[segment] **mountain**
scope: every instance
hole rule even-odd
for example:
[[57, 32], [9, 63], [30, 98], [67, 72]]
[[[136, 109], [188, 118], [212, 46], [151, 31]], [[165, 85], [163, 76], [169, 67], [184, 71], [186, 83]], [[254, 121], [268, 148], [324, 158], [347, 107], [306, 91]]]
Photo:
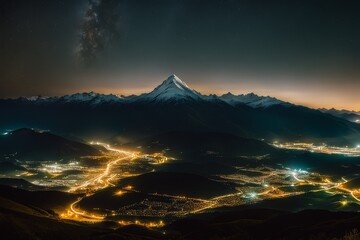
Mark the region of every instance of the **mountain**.
[[101, 94], [93, 92], [86, 92], [82, 93], [77, 93], [69, 95], [67, 95], [59, 97], [45, 97], [41, 96], [23, 97], [19, 98], [18, 100], [26, 102], [45, 103], [52, 103], [56, 102], [67, 103], [86, 103], [95, 105], [105, 103], [117, 102], [121, 102], [123, 99], [123, 97], [118, 95], [110, 94]]
[[136, 102], [157, 103], [171, 102], [198, 101], [206, 101], [210, 102], [215, 101], [221, 101], [233, 106], [241, 104], [256, 108], [268, 107], [275, 105], [291, 105], [291, 104], [269, 96], [259, 96], [253, 93], [237, 95], [234, 95], [230, 92], [221, 96], [214, 95], [214, 94], [206, 96], [192, 89], [183, 81], [179, 78], [175, 74], [171, 75], [158, 86], [153, 91], [139, 95], [123, 96], [111, 94], [101, 94], [93, 92], [76, 93], [71, 95], [67, 95], [59, 97], [45, 97], [41, 96], [23, 97], [17, 99], [25, 102], [44, 103], [85, 103], [95, 105], [107, 103], [132, 103]]
[[360, 125], [348, 121], [342, 118], [327, 114], [317, 110], [284, 102], [275, 98], [258, 96], [254, 94], [238, 95], [226, 94], [222, 96], [211, 95], [206, 96], [192, 89], [175, 75], [172, 75], [151, 92], [136, 96], [121, 97], [114, 95], [107, 95], [92, 93], [84, 93], [60, 97], [25, 99], [26, 98], [0, 100], [0, 109], [2, 113], [0, 120], [1, 131], [23, 127], [35, 127], [48, 129], [70, 135], [75, 135], [85, 138], [107, 138], [121, 135], [126, 138], [141, 138], [171, 131], [198, 131], [227, 133], [248, 138], [265, 139], [268, 143], [275, 140], [288, 141], [316, 141], [334, 144], [353, 145], [360, 137]]
[[100, 94], [92, 92], [88, 93], [78, 93], [61, 97], [58, 99], [59, 101], [70, 102], [89, 102], [92, 104], [97, 104], [122, 101], [123, 97], [117, 95], [111, 94], [105, 95], [107, 94]]
[[291, 104], [277, 99], [269, 96], [259, 96], [253, 93], [237, 95], [237, 96], [229, 92], [229, 93], [223, 95], [218, 98], [222, 100], [233, 106], [239, 105], [242, 104], [255, 108], [264, 108], [276, 105], [291, 106]]
[[101, 153], [96, 149], [89, 145], [82, 143], [68, 140], [64, 138], [45, 131], [23, 128], [9, 132], [5, 135], [0, 136], [0, 155], [14, 155], [19, 160], [34, 160], [38, 161], [51, 160], [69, 159], [83, 156], [96, 155]]
[[160, 85], [153, 90], [153, 91], [149, 93], [143, 94], [135, 98], [134, 97], [134, 101], [158, 102], [176, 101], [191, 100], [204, 100], [204, 98], [201, 94], [190, 88], [189, 88], [187, 84], [181, 80], [175, 75], [171, 75]]
[[345, 119], [352, 122], [359, 123], [360, 123], [360, 112], [345, 110], [338, 110], [333, 108], [331, 109], [326, 109], [322, 108], [324, 109], [318, 109], [321, 111], [325, 113], [327, 113], [337, 117]]

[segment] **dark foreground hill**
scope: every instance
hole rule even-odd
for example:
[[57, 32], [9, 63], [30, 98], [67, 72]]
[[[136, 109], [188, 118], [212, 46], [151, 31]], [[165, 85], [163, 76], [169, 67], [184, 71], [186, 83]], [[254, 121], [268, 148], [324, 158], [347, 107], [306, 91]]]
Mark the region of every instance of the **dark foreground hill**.
[[[166, 227], [169, 233], [180, 236], [178, 239], [187, 240], [216, 239], [244, 239], [248, 240], [259, 239], [273, 239], [292, 240], [309, 239], [313, 240], [340, 239], [352, 239], [357, 240], [360, 236], [358, 231], [353, 229], [358, 229], [360, 225], [360, 214], [352, 212], [331, 212], [323, 210], [307, 210], [295, 213], [291, 213], [264, 209], [253, 209], [228, 213], [208, 214], [201, 217], [183, 219], [175, 222]], [[346, 233], [348, 238], [342, 238]]]
[[265, 209], [255, 209], [222, 213], [203, 214], [178, 220], [162, 228], [150, 229], [137, 226], [129, 226], [121, 227], [115, 223], [86, 224], [77, 222], [62, 220], [40, 209], [31, 207], [6, 198], [0, 197], [0, 223], [1, 239], [8, 240], [47, 240], [51, 239], [58, 240], [66, 239], [71, 240], [105, 240], [109, 239], [134, 240], [152, 239], [167, 240], [202, 240], [233, 239], [256, 240], [268, 239], [273, 240], [277, 239], [288, 240], [328, 240], [358, 240], [360, 235], [358, 231], [360, 224], [360, 213], [348, 212], [332, 212], [320, 210], [310, 210], [294, 213]]
[[29, 191], [17, 188], [14, 188], [10, 186], [0, 185], [0, 197], [6, 198], [19, 203], [26, 205], [31, 206], [42, 209], [51, 210], [63, 210], [66, 208], [80, 196], [76, 194], [72, 194], [64, 192], [56, 191]]
[[6, 135], [0, 136], [0, 155], [14, 155], [19, 160], [31, 160], [35, 161], [54, 160], [77, 158], [83, 156], [96, 155], [100, 153], [98, 150], [86, 144], [69, 140], [59, 136], [46, 132], [23, 128], [10, 132]]
[[37, 208], [33, 208], [5, 198], [0, 197], [0, 223], [1, 239], [8, 240], [81, 240], [101, 240], [114, 239], [129, 240], [162, 239], [161, 233], [152, 231], [145, 228], [135, 226], [120, 228], [113, 230], [105, 227], [100, 224], [85, 224], [78, 222], [67, 221], [58, 219], [57, 217], [50, 214]]
[[36, 185], [29, 182], [23, 179], [13, 178], [0, 178], [0, 188], [1, 190], [1, 185], [9, 186], [15, 188], [32, 191], [35, 191], [48, 190], [47, 187]]
[[141, 146], [143, 151], [161, 151], [165, 149], [168, 149], [176, 153], [180, 153], [190, 155], [194, 154], [199, 155], [217, 154], [237, 156], [247, 156], [262, 155], [272, 153], [276, 151], [275, 149], [264, 142], [258, 140], [240, 137], [232, 134], [216, 132], [196, 131], [172, 131], [140, 139], [132, 143], [125, 145], [126, 146], [137, 147]]
[[185, 173], [165, 172], [151, 172], [139, 176], [126, 178], [120, 181], [118, 185], [120, 187], [125, 187], [130, 184], [135, 189], [140, 191], [144, 193], [154, 193], [174, 195], [180, 196], [184, 196], [196, 198], [209, 198], [218, 196], [226, 194], [235, 193], [235, 189], [228, 186], [223, 183], [214, 181], [204, 177], [198, 175]]

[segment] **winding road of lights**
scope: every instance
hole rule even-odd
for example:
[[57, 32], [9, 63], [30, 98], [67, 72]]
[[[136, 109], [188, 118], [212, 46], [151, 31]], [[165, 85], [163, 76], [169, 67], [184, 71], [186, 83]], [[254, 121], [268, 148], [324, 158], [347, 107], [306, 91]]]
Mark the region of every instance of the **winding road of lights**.
[[[142, 155], [137, 152], [126, 151], [114, 148], [108, 144], [97, 142], [90, 143], [101, 146], [114, 154], [111, 160], [105, 165], [106, 167], [96, 175], [78, 185], [71, 187], [69, 192], [78, 193], [84, 193], [84, 196], [79, 198], [71, 204], [65, 212], [60, 215], [62, 218], [80, 221], [97, 222], [102, 221], [109, 216], [116, 216], [115, 211], [108, 215], [101, 215], [87, 212], [78, 208], [78, 203], [84, 198], [90, 196], [100, 190], [115, 185], [110, 182], [116, 178], [113, 173], [115, 165], [120, 164], [124, 161], [131, 161], [142, 158], [149, 159], [157, 164], [161, 164], [167, 162], [168, 158], [160, 153]], [[215, 207], [228, 206], [232, 206], [231, 200], [235, 200], [237, 204], [246, 204], [240, 200], [246, 198], [255, 202], [270, 198], [281, 198], [301, 194], [305, 192], [292, 191], [287, 192], [272, 185], [271, 181], [264, 177], [259, 183], [259, 179], [254, 179], [250, 177], [247, 182], [257, 184], [263, 188], [259, 192], [251, 191], [243, 191], [240, 189], [235, 193], [219, 196], [209, 199], [192, 198], [184, 196], [178, 196], [155, 193], [147, 193], [150, 195], [166, 197], [181, 201], [192, 201], [199, 204], [192, 211], [180, 213], [184, 215], [198, 213]], [[300, 169], [273, 169], [267, 176], [272, 177], [290, 176], [295, 180], [286, 183], [293, 187], [306, 184], [319, 187], [319, 189], [314, 191], [327, 191], [334, 189], [347, 193], [352, 196], [355, 200], [360, 202], [360, 192], [345, 188], [344, 185], [348, 182], [344, 177], [340, 183], [331, 181], [327, 176], [320, 179], [310, 177], [314, 174]], [[118, 220], [119, 225], [123, 225], [136, 224], [151, 228], [162, 227], [166, 224], [162, 221], [145, 222], [138, 220], [133, 221], [125, 220]], [[114, 197], [121, 197], [128, 192], [138, 192], [133, 186], [129, 185], [114, 191]], [[304, 149], [319, 148], [309, 144], [303, 145], [298, 143], [296, 144], [277, 144], [283, 148], [287, 147]], [[238, 175], [233, 178], [229, 175], [219, 176], [227, 180], [236, 180], [236, 177], [242, 178], [247, 176]], [[349, 202], [344, 200], [339, 203], [343, 207], [347, 206]], [[340, 151], [350, 151], [349, 154], [354, 154], [354, 150], [347, 148]], [[331, 151], [328, 149], [324, 150], [322, 147], [321, 151]]]

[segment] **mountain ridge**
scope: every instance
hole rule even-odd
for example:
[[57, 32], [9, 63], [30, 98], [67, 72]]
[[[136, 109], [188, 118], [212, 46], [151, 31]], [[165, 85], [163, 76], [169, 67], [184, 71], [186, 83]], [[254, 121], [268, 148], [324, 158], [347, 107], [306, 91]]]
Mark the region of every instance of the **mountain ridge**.
[[106, 94], [96, 93], [92, 91], [88, 92], [77, 93], [61, 96], [48, 97], [42, 96], [20, 97], [12, 100], [17, 100], [38, 103], [70, 103], [74, 102], [79, 103], [88, 103], [93, 105], [111, 103], [119, 103], [124, 104], [138, 102], [159, 103], [163, 102], [190, 101], [221, 101], [231, 105], [236, 105], [243, 104], [255, 108], [267, 107], [279, 104], [287, 105], [291, 105], [291, 104], [270, 96], [260, 96], [254, 93], [243, 94], [235, 95], [229, 92], [229, 93], [221, 95], [212, 94], [204, 95], [197, 91], [191, 88], [175, 74], [172, 74], [160, 84], [151, 91], [150, 92], [137, 95], [131, 95], [127, 96], [112, 94]]
[[340, 118], [342, 118], [352, 122], [359, 123], [360, 125], [360, 112], [348, 110], [342, 109], [340, 110], [333, 108], [330, 109], [322, 108], [318, 110], [320, 111]]
[[172, 131], [203, 131], [229, 133], [247, 138], [264, 139], [268, 142], [277, 141], [318, 141], [322, 143], [347, 145], [351, 146], [358, 143], [360, 136], [360, 125], [339, 117], [328, 114], [315, 109], [289, 103], [270, 97], [260, 97], [254, 94], [249, 94], [236, 96], [231, 94], [221, 96], [211, 95], [203, 95], [193, 90], [189, 86], [174, 75], [172, 75], [156, 88], [152, 92], [137, 96], [121, 97], [112, 96], [109, 101], [102, 101], [98, 99], [104, 96], [93, 93], [77, 95], [73, 99], [83, 99], [87, 101], [64, 101], [62, 97], [49, 100], [44, 97], [34, 101], [21, 99], [15, 100], [0, 100], [0, 108], [3, 114], [0, 120], [1, 131], [26, 127], [36, 127], [72, 135], [77, 135], [83, 138], [103, 137], [108, 138], [121, 135], [128, 138], [137, 137], [144, 137]]
[[100, 154], [100, 150], [84, 143], [73, 141], [53, 134], [47, 131], [25, 128], [21, 128], [16, 130], [8, 132], [0, 137], [0, 156], [5, 155], [14, 155], [19, 160], [29, 160], [44, 161], [49, 160], [72, 159], [77, 157]]

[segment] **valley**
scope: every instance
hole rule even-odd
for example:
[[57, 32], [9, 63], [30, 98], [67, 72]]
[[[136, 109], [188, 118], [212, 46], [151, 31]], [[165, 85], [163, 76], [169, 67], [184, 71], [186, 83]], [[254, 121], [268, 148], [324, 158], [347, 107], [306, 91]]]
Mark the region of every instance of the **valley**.
[[[112, 221], [122, 225], [136, 224], [152, 228], [158, 228], [177, 219], [192, 215], [221, 211], [220, 209], [256, 206], [273, 201], [272, 207], [276, 206], [276, 202], [281, 199], [293, 199], [309, 194], [316, 196], [324, 192], [323, 199], [316, 200], [320, 207], [329, 210], [360, 209], [360, 193], [357, 188], [349, 188], [347, 177], [354, 178], [354, 175], [335, 175], [288, 167], [285, 162], [279, 163], [272, 162], [277, 153], [261, 156], [243, 156], [242, 166], [237, 163], [231, 166], [233, 170], [229, 173], [223, 174], [211, 174], [207, 178], [194, 173], [168, 172], [163, 172], [162, 167], [170, 166], [175, 163], [181, 164], [183, 160], [173, 157], [175, 153], [165, 149], [158, 152], [151, 152], [142, 153], [140, 148], [130, 150], [100, 142], [92, 141], [89, 145], [103, 150], [101, 155], [84, 157], [64, 163], [50, 163], [46, 161], [40, 163], [27, 161], [20, 165], [25, 171], [17, 171], [15, 175], [2, 175], [8, 178], [23, 178], [42, 189], [56, 189], [78, 195], [67, 208], [59, 209], [54, 209], [62, 219], [86, 222], [95, 222]], [[279, 149], [300, 150], [311, 153], [311, 144], [293, 143], [274, 145]], [[357, 158], [356, 149], [343, 149], [330, 147], [336, 151], [330, 153], [336, 155], [343, 155], [348, 158]], [[307, 209], [305, 202], [302, 207], [293, 210]], [[215, 161], [224, 156], [215, 154]], [[321, 147], [321, 153], [330, 154]], [[308, 204], [312, 205], [310, 197]], [[16, 187], [22, 188], [20, 184]]]
[[[175, 239], [179, 236], [186, 239], [187, 233], [196, 234], [198, 222], [200, 231], [217, 224], [244, 229], [244, 233], [261, 238], [261, 234], [253, 232], [253, 227], [270, 230], [264, 225], [275, 219], [281, 222], [286, 221], [287, 217], [298, 216], [305, 219], [323, 216], [319, 221], [323, 221], [328, 214], [334, 217], [340, 216], [352, 226], [357, 222], [356, 214], [360, 209], [360, 173], [359, 125], [317, 110], [295, 105], [270, 97], [262, 97], [254, 94], [234, 95], [230, 93], [220, 96], [212, 95], [206, 96], [192, 89], [175, 75], [171, 76], [151, 92], [136, 96], [123, 97], [88, 93], [82, 93], [60, 97], [0, 100], [0, 107], [11, 113], [0, 120], [3, 133], [0, 137], [0, 196], [12, 210], [5, 208], [3, 214], [13, 217], [19, 222], [26, 221], [17, 209], [28, 212], [25, 218], [40, 218], [50, 225], [55, 222], [63, 227], [79, 227], [87, 229], [92, 233], [110, 235], [119, 232], [133, 238], [131, 228], [136, 228], [135, 233], [143, 232], [145, 240], [150, 235], [157, 239]], [[23, 127], [22, 118], [35, 126], [42, 126], [53, 130]], [[73, 116], [73, 123], [59, 125], [62, 116]], [[21, 110], [33, 107], [31, 117]], [[355, 213], [353, 220], [347, 220], [347, 213]], [[352, 229], [344, 228], [342, 234]], [[82, 119], [90, 119], [82, 125]], [[81, 229], [75, 231], [86, 235]], [[201, 236], [208, 235], [206, 230]], [[41, 116], [46, 116], [46, 123]]]

